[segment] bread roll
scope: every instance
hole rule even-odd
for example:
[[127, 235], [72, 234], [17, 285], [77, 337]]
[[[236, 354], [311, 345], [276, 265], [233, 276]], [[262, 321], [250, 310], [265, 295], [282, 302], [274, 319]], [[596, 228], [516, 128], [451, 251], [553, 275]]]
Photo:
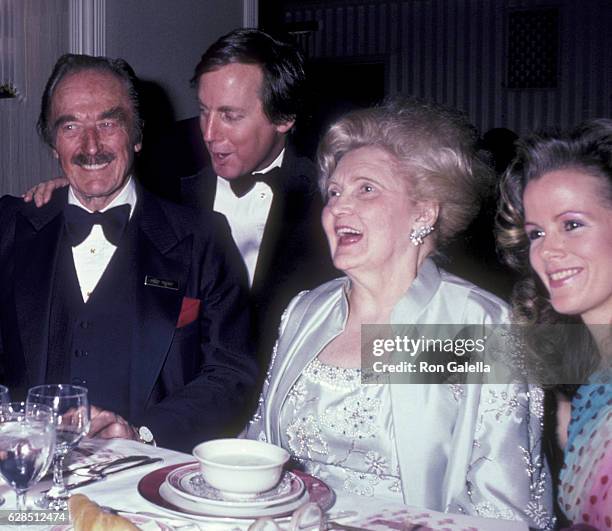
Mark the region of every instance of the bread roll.
[[68, 503], [70, 515], [74, 531], [138, 531], [137, 527], [124, 517], [105, 511], [97, 504], [84, 495], [80, 494], [75, 494], [69, 498]]

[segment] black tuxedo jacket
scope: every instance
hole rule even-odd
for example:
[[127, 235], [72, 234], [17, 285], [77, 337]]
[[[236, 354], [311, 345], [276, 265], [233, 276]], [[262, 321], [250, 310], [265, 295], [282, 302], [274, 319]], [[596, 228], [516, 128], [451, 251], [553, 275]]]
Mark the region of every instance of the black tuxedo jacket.
[[[104, 275], [120, 252], [128, 252], [130, 267], [119, 272], [130, 292], [131, 311], [121, 317], [131, 323], [129, 337], [118, 337], [110, 332], [103, 348], [130, 357], [130, 371], [108, 382], [107, 404], [115, 386], [129, 386], [129, 404], [115, 404], [120, 411], [129, 411], [128, 419], [132, 424], [149, 426], [160, 445], [187, 451], [203, 440], [220, 436], [242, 426], [256, 381], [256, 363], [252, 352], [246, 291], [240, 285], [234, 265], [237, 259], [235, 247], [227, 248], [219, 236], [229, 231], [225, 219], [221, 215], [200, 213], [158, 199], [142, 189], [138, 189], [138, 201], [131, 222], [139, 224], [126, 243], [125, 234]], [[51, 296], [60, 240], [64, 229], [63, 208], [67, 200], [67, 188], [55, 193], [51, 202], [40, 209], [20, 199], [6, 196], [0, 200], [0, 374], [2, 383], [10, 387], [15, 399], [30, 386], [44, 383], [50, 323]], [[185, 301], [199, 301], [199, 310], [185, 326], [177, 327], [184, 315]], [[155, 279], [171, 280], [173, 289], [145, 285], [145, 275]], [[101, 397], [90, 396], [92, 405]]]
[[[278, 327], [282, 313], [292, 298], [303, 290], [311, 289], [339, 275], [331, 261], [328, 244], [321, 225], [322, 198], [317, 188], [315, 167], [309, 159], [297, 156], [287, 147], [283, 160], [281, 171], [273, 180], [273, 200], [265, 227], [251, 290], [251, 299], [255, 332], [257, 339], [260, 361], [265, 366], [268, 362], [272, 347], [278, 335]], [[181, 193], [183, 203], [205, 211], [212, 211], [215, 197], [217, 178], [210, 164], [197, 174], [181, 179]]]

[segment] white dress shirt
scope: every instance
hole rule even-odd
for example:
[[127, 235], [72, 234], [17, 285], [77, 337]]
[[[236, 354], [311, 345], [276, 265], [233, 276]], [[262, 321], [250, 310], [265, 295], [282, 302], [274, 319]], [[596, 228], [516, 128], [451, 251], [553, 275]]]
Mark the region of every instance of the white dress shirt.
[[[86, 239], [78, 245], [72, 248], [73, 259], [78, 280], [84, 302], [87, 302], [89, 298], [107, 267], [117, 247], [106, 239], [101, 225], [95, 224]], [[111, 208], [126, 204], [130, 204], [130, 219], [133, 213], [137, 198], [134, 180], [130, 177], [121, 192], [113, 200], [110, 204], [99, 212], [103, 212]], [[69, 188], [68, 203], [79, 207], [89, 212], [93, 212], [81, 204], [71, 188]]]
[[[242, 197], [237, 197], [232, 190], [229, 181], [218, 176], [213, 210], [224, 215], [229, 223], [232, 235], [247, 268], [249, 277], [249, 286], [252, 285], [260, 248], [266, 223], [270, 210], [273, 198], [273, 192], [269, 185], [260, 181], [256, 182], [254, 187]], [[285, 150], [283, 149], [279, 155], [269, 166], [262, 170], [254, 173], [265, 174], [271, 170], [282, 165]]]

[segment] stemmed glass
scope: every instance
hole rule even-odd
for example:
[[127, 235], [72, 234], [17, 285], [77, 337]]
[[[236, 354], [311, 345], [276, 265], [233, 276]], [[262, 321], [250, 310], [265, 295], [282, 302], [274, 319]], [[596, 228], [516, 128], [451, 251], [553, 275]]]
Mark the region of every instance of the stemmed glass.
[[54, 384], [37, 386], [29, 389], [27, 399], [28, 403], [34, 403], [48, 405], [53, 410], [56, 428], [56, 442], [53, 466], [53, 487], [36, 503], [42, 507], [60, 511], [67, 511], [67, 499], [70, 495], [64, 482], [63, 473], [63, 466], [64, 458], [72, 448], [76, 447], [84, 435], [88, 432], [90, 424], [90, 413], [87, 388], [66, 384]]
[[39, 404], [28, 404], [24, 402], [8, 402], [0, 405], [0, 474], [3, 478], [16, 492], [16, 510], [23, 511], [26, 507], [25, 499], [28, 488], [38, 481], [46, 472], [52, 460], [55, 442], [55, 426], [53, 413], [50, 407]]

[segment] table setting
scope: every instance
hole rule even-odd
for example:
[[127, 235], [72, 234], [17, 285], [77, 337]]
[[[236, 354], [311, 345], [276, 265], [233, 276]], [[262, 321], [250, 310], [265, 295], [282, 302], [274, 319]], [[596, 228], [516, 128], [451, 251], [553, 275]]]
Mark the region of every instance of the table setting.
[[[8, 392], [0, 385], [0, 465], [2, 512], [9, 516], [18, 510], [25, 511], [30, 520], [21, 520], [18, 529], [69, 531], [92, 528], [92, 522], [98, 522], [98, 529], [187, 530], [192, 529], [244, 531], [296, 530], [315, 529], [354, 531], [369, 530], [519, 531], [528, 529], [523, 523], [444, 513], [406, 506], [393, 500], [370, 498], [333, 490], [323, 481], [305, 473], [288, 467], [289, 453], [282, 448], [263, 442], [245, 439], [223, 439], [204, 442], [195, 447], [191, 455], [128, 439], [90, 439], [86, 437], [88, 422], [86, 398], [74, 399], [80, 392], [77, 388], [34, 389], [26, 402], [10, 402]], [[73, 398], [49, 400], [42, 397], [48, 394]]]
[[[163, 461], [142, 464], [107, 476], [80, 488], [70, 489], [70, 485], [83, 479], [79, 474], [67, 474], [66, 481], [71, 493], [82, 493], [100, 505], [127, 517], [140, 529], [171, 531], [175, 529], [187, 530], [191, 529], [240, 531], [247, 530], [260, 515], [256, 513], [250, 518], [198, 514], [182, 507], [173, 507], [159, 492], [162, 486], [172, 483], [175, 487], [189, 480], [197, 464], [193, 456], [128, 440], [118, 439], [111, 440], [94, 439], [82, 441], [82, 451], [70, 456], [67, 468], [121, 459], [131, 456], [145, 456]], [[352, 495], [333, 493], [333, 506], [326, 505], [328, 529], [360, 530], [450, 530], [517, 531], [528, 529], [523, 523], [449, 514], [409, 507], [388, 500], [370, 499]], [[0, 492], [7, 500], [3, 509], [14, 509], [15, 498], [7, 485], [1, 485]], [[314, 497], [323, 496], [324, 503], [329, 504], [324, 484], [309, 476], [299, 476], [304, 481], [313, 480], [320, 490]], [[32, 526], [36, 530], [68, 531], [73, 528], [68, 525]], [[30, 490], [30, 496], [35, 497], [50, 486], [50, 480], [45, 480]], [[291, 516], [287, 515], [276, 520], [281, 529], [290, 530]]]

